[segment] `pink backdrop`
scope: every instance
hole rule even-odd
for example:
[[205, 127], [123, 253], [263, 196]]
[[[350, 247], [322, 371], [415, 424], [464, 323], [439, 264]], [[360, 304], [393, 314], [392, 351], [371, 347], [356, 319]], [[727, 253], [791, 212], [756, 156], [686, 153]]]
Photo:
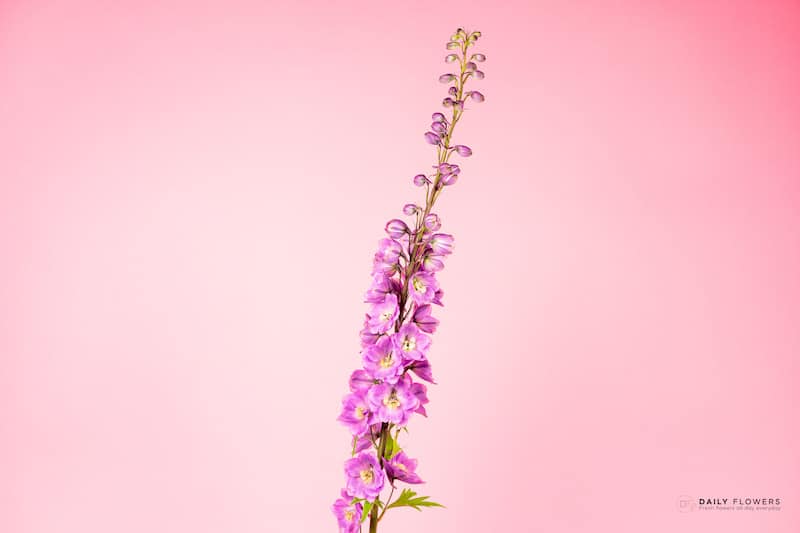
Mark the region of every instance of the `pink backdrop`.
[[[432, 389], [429, 420], [414, 420], [407, 451], [419, 458], [426, 491], [448, 509], [394, 512], [383, 532], [797, 532], [800, 528], [800, 411], [797, 387], [800, 367], [800, 6], [795, 2], [515, 2], [467, 6], [454, 2], [123, 2], [5, 1], [0, 6], [0, 531], [12, 533], [335, 532], [329, 508], [340, 487], [349, 438], [335, 420], [349, 371], [359, 362], [358, 343], [370, 258], [385, 221], [418, 196], [409, 179], [433, 161], [421, 136], [442, 95], [444, 40], [459, 23], [484, 31], [486, 102], [466, 115], [457, 138], [475, 149], [458, 185], [443, 196], [439, 212], [458, 243], [441, 279], [447, 296], [431, 358], [440, 384]], [[679, 511], [677, 503], [683, 497], [781, 497], [780, 512]]]

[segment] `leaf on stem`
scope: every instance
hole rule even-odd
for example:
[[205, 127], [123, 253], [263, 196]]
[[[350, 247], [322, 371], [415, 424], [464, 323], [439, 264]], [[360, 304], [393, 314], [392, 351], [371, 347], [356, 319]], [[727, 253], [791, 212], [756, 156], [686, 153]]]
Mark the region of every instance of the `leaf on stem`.
[[406, 506], [411, 507], [421, 512], [422, 507], [444, 507], [443, 505], [429, 500], [429, 496], [418, 496], [417, 493], [409, 489], [404, 489], [395, 501], [388, 505], [387, 509], [397, 507], [401, 507]]

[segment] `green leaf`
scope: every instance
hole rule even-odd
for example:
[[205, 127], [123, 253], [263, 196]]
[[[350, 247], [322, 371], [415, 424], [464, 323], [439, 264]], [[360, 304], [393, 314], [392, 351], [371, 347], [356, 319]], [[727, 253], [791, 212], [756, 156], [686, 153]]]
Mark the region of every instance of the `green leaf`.
[[391, 431], [386, 431], [386, 440], [384, 452], [384, 459], [391, 459], [395, 455], [401, 451], [401, 449], [396, 439], [398, 436], [393, 437], [391, 434]]
[[429, 496], [418, 496], [417, 493], [409, 489], [404, 489], [395, 501], [388, 505], [387, 509], [389, 508], [406, 506], [411, 507], [421, 512], [421, 507], [444, 507], [443, 505], [429, 500]]
[[370, 501], [362, 499], [356, 499], [361, 502], [363, 507], [362, 512], [361, 523], [363, 523], [367, 518], [373, 506], [376, 506], [381, 509], [384, 505], [379, 498], [374, 501]]
[[364, 501], [363, 504], [363, 508], [361, 520], [361, 523], [365, 522], [365, 521], [369, 515], [370, 512], [373, 505], [373, 502], [368, 501]]

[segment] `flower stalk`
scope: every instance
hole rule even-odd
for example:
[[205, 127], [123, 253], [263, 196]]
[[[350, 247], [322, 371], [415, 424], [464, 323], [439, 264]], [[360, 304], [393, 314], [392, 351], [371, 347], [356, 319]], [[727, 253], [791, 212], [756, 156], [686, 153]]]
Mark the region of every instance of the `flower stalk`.
[[[426, 416], [427, 388], [422, 382], [435, 383], [428, 358], [431, 338], [439, 323], [431, 314], [432, 305], [442, 306], [442, 293], [435, 274], [444, 268], [444, 259], [453, 251], [453, 236], [439, 232], [442, 220], [432, 211], [443, 190], [456, 183], [461, 172], [460, 165], [450, 162], [451, 156], [470, 157], [473, 151], [467, 146], [452, 144], [455, 127], [464, 113], [467, 99], [480, 104], [485, 98], [476, 90], [466, 91], [466, 85], [472, 79], [483, 79], [484, 75], [476, 66], [486, 58], [483, 54], [469, 52], [482, 34], [458, 28], [446, 46], [450, 53], [444, 58], [447, 63], [458, 63], [458, 72], [441, 74], [439, 82], [451, 84], [442, 105], [452, 111], [449, 121], [441, 111], [433, 114], [430, 130], [424, 133], [425, 141], [437, 147], [437, 162], [431, 175], [417, 174], [412, 181], [417, 187], [425, 187], [425, 205], [405, 204], [402, 212], [415, 220], [410, 226], [401, 219], [390, 220], [385, 228], [388, 237], [381, 240], [373, 262], [372, 283], [365, 295], [365, 301], [370, 305], [361, 334], [363, 367], [353, 372], [350, 378], [350, 393], [343, 398], [339, 419], [352, 433], [351, 458], [345, 462], [346, 484], [333, 508], [341, 533], [362, 532], [362, 524], [369, 519], [369, 533], [376, 533], [380, 522], [388, 510], [401, 507], [443, 507], [406, 487], [394, 498], [398, 482], [413, 485], [424, 483], [416, 472], [417, 460], [408, 457], [398, 444], [399, 436], [413, 414]], [[386, 488], [389, 495], [382, 501], [381, 496]]]

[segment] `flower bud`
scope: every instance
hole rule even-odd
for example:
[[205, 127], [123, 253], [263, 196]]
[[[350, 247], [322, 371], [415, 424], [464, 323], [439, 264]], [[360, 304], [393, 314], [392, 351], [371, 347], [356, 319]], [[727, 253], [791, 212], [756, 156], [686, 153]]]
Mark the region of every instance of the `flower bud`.
[[457, 182], [458, 178], [458, 174], [445, 174], [447, 175], [442, 175], [440, 182], [443, 186], [449, 186], [453, 185]]
[[477, 102], [483, 102], [485, 98], [483, 94], [477, 91], [471, 91], [470, 93], [470, 97]]
[[482, 62], [486, 60], [486, 56], [484, 54], [478, 53], [477, 54], [473, 54], [470, 59], [477, 62]]
[[438, 272], [444, 269], [444, 264], [439, 256], [428, 254], [424, 259], [422, 265], [423, 270], [427, 272]]
[[433, 121], [447, 123], [445, 116], [442, 113], [438, 112], [434, 112], [431, 117]]
[[454, 61], [458, 60], [458, 55], [454, 54], [448, 54], [445, 58], [445, 62], [450, 63], [454, 62]]
[[448, 83], [455, 80], [456, 78], [455, 74], [449, 73], [445, 73], [447, 74], [442, 74], [439, 78], [439, 82], [442, 83]]
[[461, 43], [455, 41], [451, 41], [447, 43], [446, 48], [449, 50], [454, 50], [462, 48], [461, 47]]
[[398, 239], [405, 235], [409, 233], [409, 229], [405, 222], [401, 220], [397, 219], [393, 219], [386, 223], [385, 229], [386, 233], [393, 239]]
[[408, 216], [410, 216], [416, 213], [419, 209], [418, 205], [411, 203], [407, 203], [403, 208], [403, 213]]
[[442, 105], [445, 107], [451, 107], [455, 105], [455, 101], [452, 98], [448, 97], [443, 100]]
[[452, 253], [454, 239], [453, 239], [452, 235], [438, 233], [433, 235], [429, 242], [432, 252], [437, 255], [446, 255]]
[[431, 129], [435, 132], [439, 134], [443, 133], [445, 132], [447, 127], [446, 126], [444, 122], [440, 122], [436, 121], [438, 122], [433, 122], [431, 125]]
[[468, 157], [472, 155], [472, 151], [468, 146], [462, 145], [456, 145], [454, 148], [457, 153], [461, 156], [464, 157]]
[[429, 131], [424, 134], [425, 139], [429, 144], [436, 145], [440, 144], [440, 137], [436, 133], [432, 132]]
[[427, 229], [431, 231], [438, 231], [441, 227], [441, 223], [438, 215], [434, 213], [431, 213], [426, 216], [424, 220], [424, 224]]
[[424, 175], [423, 174], [419, 174], [415, 176], [414, 175], [413, 181], [414, 185], [418, 186], [422, 186], [428, 184], [430, 184], [430, 180]]
[[452, 96], [457, 96], [458, 91], [457, 88], [458, 87], [452, 86], [448, 89], [448, 94]]
[[483, 71], [477, 70], [472, 73], [472, 74], [475, 79], [481, 80], [485, 78], [485, 75]]
[[465, 65], [466, 70], [469, 71], [473, 71], [477, 70], [477, 64], [471, 61]]

